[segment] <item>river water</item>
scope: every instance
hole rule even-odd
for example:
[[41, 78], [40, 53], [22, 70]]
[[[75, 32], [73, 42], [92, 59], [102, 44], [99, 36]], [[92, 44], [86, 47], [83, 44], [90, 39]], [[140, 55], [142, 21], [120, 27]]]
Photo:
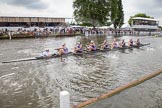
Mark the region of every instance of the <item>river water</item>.
[[[104, 93], [114, 89], [124, 84], [126, 84], [143, 76], [162, 68], [162, 38], [149, 37], [145, 36], [146, 37], [138, 37], [144, 43], [151, 43], [151, 46], [146, 46], [138, 49], [119, 51], [114, 51], [98, 53], [81, 56], [74, 56], [64, 57], [64, 62], [61, 62], [59, 58], [18, 62], [8, 63], [0, 63], [0, 108], [59, 108], [59, 92], [65, 90], [70, 92], [70, 96], [71, 106], [76, 104], [100, 95]], [[29, 58], [39, 56], [41, 52], [47, 48], [50, 48], [51, 53], [56, 52], [52, 49], [57, 48], [62, 44], [65, 43], [72, 52], [73, 47], [77, 41], [81, 41], [84, 45], [91, 40], [94, 40], [98, 45], [105, 39], [111, 41], [115, 38], [110, 36], [105, 37], [101, 36], [92, 36], [86, 37], [76, 36], [78, 37], [58, 38], [44, 38], [28, 39], [6, 40], [0, 40], [0, 62], [4, 61], [8, 61], [18, 59]], [[124, 37], [117, 37], [117, 42], [124, 38], [126, 42], [131, 38], [136, 41], [137, 37], [123, 36]], [[154, 108], [150, 102], [143, 100], [147, 106], [144, 108]], [[153, 100], [158, 97], [162, 101], [162, 96], [159, 91], [156, 97], [150, 98]], [[157, 87], [158, 90], [162, 90], [162, 85]], [[140, 98], [145, 96], [145, 94], [142, 94], [138, 97]], [[152, 86], [157, 83], [150, 83]], [[131, 97], [136, 96], [136, 93]], [[122, 99], [127, 98], [123, 96]]]

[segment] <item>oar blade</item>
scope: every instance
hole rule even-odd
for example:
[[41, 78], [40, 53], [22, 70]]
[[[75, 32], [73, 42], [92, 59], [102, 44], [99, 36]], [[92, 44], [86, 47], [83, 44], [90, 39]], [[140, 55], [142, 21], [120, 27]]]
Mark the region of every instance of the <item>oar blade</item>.
[[37, 60], [37, 58], [33, 57], [35, 58], [28, 58], [15, 60], [7, 61], [1, 62], [4, 63], [8, 63], [17, 62], [26, 61]]

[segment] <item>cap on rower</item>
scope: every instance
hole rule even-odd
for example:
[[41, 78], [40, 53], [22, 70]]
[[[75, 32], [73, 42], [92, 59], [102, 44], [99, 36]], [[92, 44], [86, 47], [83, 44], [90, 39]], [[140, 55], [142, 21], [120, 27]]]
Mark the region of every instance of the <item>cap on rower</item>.
[[94, 43], [94, 41], [92, 39], [90, 43]]
[[63, 43], [62, 46], [65, 46], [67, 44]]
[[78, 40], [77, 44], [81, 44], [80, 40], [79, 42]]

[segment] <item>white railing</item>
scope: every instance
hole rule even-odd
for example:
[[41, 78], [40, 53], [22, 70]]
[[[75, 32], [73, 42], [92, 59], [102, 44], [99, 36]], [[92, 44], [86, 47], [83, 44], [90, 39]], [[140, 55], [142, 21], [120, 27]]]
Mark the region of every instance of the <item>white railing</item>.
[[137, 28], [150, 29], [158, 29], [158, 26], [156, 25], [132, 25], [131, 29], [132, 28]]

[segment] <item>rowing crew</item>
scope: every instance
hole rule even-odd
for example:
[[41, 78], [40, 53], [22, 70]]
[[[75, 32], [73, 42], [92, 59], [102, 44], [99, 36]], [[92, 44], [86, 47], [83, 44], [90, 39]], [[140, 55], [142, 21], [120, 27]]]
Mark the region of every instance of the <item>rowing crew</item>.
[[[133, 39], [131, 39], [127, 42], [125, 42], [125, 40], [123, 38], [122, 40], [119, 44], [119, 46], [116, 41], [115, 39], [112, 44], [111, 49], [116, 48], [120, 47], [118, 48], [128, 47], [132, 47], [134, 44], [134, 42], [135, 42], [136, 47], [137, 46], [141, 45], [140, 44], [140, 40], [138, 39], [135, 41], [131, 40]], [[126, 43], [129, 43], [128, 44], [126, 47]]]
[[[118, 44], [115, 38], [111, 44], [109, 44], [107, 40], [103, 40], [105, 41], [100, 45], [100, 50], [109, 49], [119, 48], [128, 47], [132, 47], [134, 44], [133, 45], [133, 40], [131, 39], [129, 40], [128, 45], [127, 47], [126, 45], [126, 43], [124, 39]], [[58, 52], [59, 55], [68, 54], [68, 47], [67, 49], [65, 42], [60, 48], [54, 49], [59, 51]], [[94, 41], [89, 41], [91, 42], [87, 45], [86, 46], [86, 50], [89, 51], [96, 51], [97, 49], [97, 47]], [[81, 43], [82, 42], [77, 42], [76, 46], [74, 48], [74, 53], [82, 53], [83, 51], [83, 47]], [[46, 49], [44, 53], [43, 51], [43, 56], [50, 56], [49, 51], [49, 49]], [[140, 45], [140, 41], [138, 38], [137, 41], [135, 41], [135, 45], [138, 46]]]
[[[115, 38], [111, 44], [109, 44], [107, 40], [103, 40], [105, 41], [100, 45], [100, 50], [106, 49], [110, 48], [109, 49], [119, 48], [128, 47], [132, 47], [134, 44], [133, 40], [131, 39], [130, 38], [129, 42], [125, 42], [124, 38], [119, 44], [116, 40]], [[89, 45], [87, 45], [87, 50], [90, 51], [95, 51], [97, 48], [96, 43], [95, 45], [94, 41], [91, 41]], [[135, 40], [135, 45], [138, 46], [140, 45], [140, 41], [138, 38], [136, 42]], [[126, 46], [126, 43], [128, 43], [128, 46]]]
[[[53, 50], [58, 50], [58, 54], [60, 55], [69, 53], [68, 52], [68, 48], [67, 48], [65, 43], [59, 48]], [[42, 56], [49, 57], [47, 56], [51, 56], [50, 51], [49, 53], [49, 49], [46, 49], [42, 54]]]

